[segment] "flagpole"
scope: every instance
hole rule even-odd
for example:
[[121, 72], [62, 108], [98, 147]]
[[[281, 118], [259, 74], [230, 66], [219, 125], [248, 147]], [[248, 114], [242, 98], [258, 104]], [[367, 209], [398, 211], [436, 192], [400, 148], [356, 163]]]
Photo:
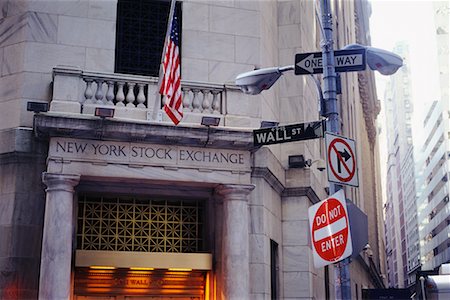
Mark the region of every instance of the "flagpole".
[[163, 69], [163, 62], [166, 52], [168, 37], [169, 37], [171, 29], [173, 17], [175, 8], [176, 0], [171, 0], [171, 3], [169, 13], [169, 17], [168, 19], [166, 32], [160, 64], [158, 76], [158, 83], [157, 88], [155, 94], [155, 98], [153, 110], [152, 115], [152, 120], [155, 121], [157, 117], [157, 113], [160, 109], [160, 95], [159, 91], [161, 84]]

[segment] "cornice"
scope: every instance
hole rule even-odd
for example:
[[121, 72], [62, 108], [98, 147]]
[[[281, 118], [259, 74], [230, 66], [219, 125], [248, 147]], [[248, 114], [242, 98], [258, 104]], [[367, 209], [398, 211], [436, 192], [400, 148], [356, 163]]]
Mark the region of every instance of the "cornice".
[[269, 168], [263, 167], [254, 167], [253, 169], [252, 167], [252, 172], [251, 177], [257, 178], [261, 178], [265, 180], [278, 194], [282, 194], [285, 189], [284, 185], [280, 182], [276, 176], [271, 172]]
[[35, 135], [39, 138], [47, 139], [51, 137], [64, 137], [99, 140], [105, 140], [127, 142], [144, 142], [171, 145], [178, 145], [250, 151], [254, 149], [253, 142], [253, 133], [251, 129], [225, 128], [221, 127], [191, 126], [174, 126], [170, 124], [162, 123], [141, 122], [143, 123], [119, 121], [112, 119], [101, 119], [97, 117], [78, 115], [63, 115], [48, 113], [36, 114], [34, 118], [34, 129]]
[[318, 203], [321, 200], [317, 195], [313, 189], [314, 188], [308, 187], [302, 187], [286, 188], [283, 192], [283, 197], [295, 197], [304, 196], [308, 197], [308, 198], [312, 204]]
[[[376, 94], [372, 92], [369, 81], [370, 71], [358, 72], [358, 85], [360, 97], [368, 138], [370, 144], [373, 148], [376, 142], [377, 130], [375, 125], [375, 121], [380, 111], [381, 107], [378, 99], [376, 99]], [[370, 6], [359, 5], [357, 4], [355, 8], [354, 16], [355, 24], [355, 29], [356, 43], [364, 45], [370, 45], [370, 38], [367, 34], [368, 30], [368, 23], [367, 14], [370, 14]]]
[[314, 204], [320, 201], [320, 199], [315, 192], [311, 186], [303, 187], [298, 187], [286, 188], [276, 177], [268, 168], [261, 167], [257, 167], [252, 169], [252, 177], [261, 178], [265, 180], [273, 189], [283, 197], [298, 197], [305, 196], [309, 199], [312, 204]]

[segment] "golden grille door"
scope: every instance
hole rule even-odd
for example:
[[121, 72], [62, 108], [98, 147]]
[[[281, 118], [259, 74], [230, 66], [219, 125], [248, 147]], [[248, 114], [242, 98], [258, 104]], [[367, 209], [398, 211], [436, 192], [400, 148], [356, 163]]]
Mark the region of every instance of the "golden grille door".
[[78, 216], [77, 249], [84, 250], [123, 251], [196, 253], [204, 251], [204, 212], [202, 201], [182, 200], [174, 201], [149, 199], [98, 197], [83, 196], [79, 198]]

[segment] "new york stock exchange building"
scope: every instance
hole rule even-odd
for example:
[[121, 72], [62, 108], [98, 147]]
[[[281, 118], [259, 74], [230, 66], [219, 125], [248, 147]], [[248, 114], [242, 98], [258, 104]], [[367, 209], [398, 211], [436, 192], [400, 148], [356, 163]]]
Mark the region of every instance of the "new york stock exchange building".
[[[318, 105], [317, 85], [309, 77], [287, 74], [270, 89], [257, 96], [244, 95], [233, 82], [237, 74], [262, 67], [292, 65], [297, 52], [320, 51], [319, 4], [313, 1], [178, 1], [175, 15], [179, 21], [183, 109], [183, 119], [176, 127], [162, 109], [165, 99], [158, 94], [158, 75], [171, 1], [86, 0], [82, 1], [0, 1], [0, 55], [2, 59], [0, 88], [0, 299], [335, 299], [335, 273], [332, 267], [314, 269], [308, 221], [308, 207], [328, 197], [326, 173], [306, 164], [302, 168], [289, 166], [289, 156], [302, 156], [307, 160], [325, 159], [323, 138], [255, 147], [252, 131], [260, 128], [262, 121], [275, 121], [283, 125], [321, 120]], [[362, 289], [383, 287], [385, 269], [379, 169], [375, 159], [378, 150], [375, 121], [379, 108], [371, 72], [342, 73], [342, 93], [339, 97], [343, 134], [357, 141], [360, 188], [346, 187], [345, 194], [368, 216], [370, 253], [362, 252], [353, 257], [350, 267], [352, 296], [361, 300]], [[370, 44], [368, 22], [370, 7], [366, 0], [352, 1], [331, 1], [335, 23], [335, 49], [350, 43]], [[204, 117], [218, 117], [218, 126], [201, 124]]]

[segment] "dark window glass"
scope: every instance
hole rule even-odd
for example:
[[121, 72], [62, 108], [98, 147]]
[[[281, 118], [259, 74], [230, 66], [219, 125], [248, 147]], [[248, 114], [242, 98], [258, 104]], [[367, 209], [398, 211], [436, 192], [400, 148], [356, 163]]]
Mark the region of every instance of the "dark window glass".
[[271, 240], [270, 242], [270, 246], [271, 270], [271, 299], [278, 299], [278, 249], [278, 245], [275, 241]]
[[[165, 36], [167, 29], [167, 23], [169, 15], [170, 1], [166, 0], [118, 0], [117, 13], [116, 40], [115, 65], [115, 73], [121, 73], [151, 76], [158, 76]], [[177, 2], [176, 12], [179, 22], [179, 29], [181, 34], [181, 3]]]

